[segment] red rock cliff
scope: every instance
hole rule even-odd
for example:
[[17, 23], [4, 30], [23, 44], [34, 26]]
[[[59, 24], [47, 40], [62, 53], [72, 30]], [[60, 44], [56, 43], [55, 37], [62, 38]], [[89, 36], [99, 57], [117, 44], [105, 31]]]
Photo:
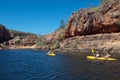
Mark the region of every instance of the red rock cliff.
[[69, 18], [67, 26], [66, 25], [65, 36], [66, 38], [74, 36], [88, 35], [92, 34], [103, 33], [120, 32], [120, 0], [107, 0], [101, 4], [99, 4], [101, 5], [95, 8], [83, 9], [82, 9], [77, 12], [72, 13], [72, 14]]
[[0, 25], [0, 43], [3, 42], [7, 41], [7, 40], [11, 39], [9, 31], [2, 25]]

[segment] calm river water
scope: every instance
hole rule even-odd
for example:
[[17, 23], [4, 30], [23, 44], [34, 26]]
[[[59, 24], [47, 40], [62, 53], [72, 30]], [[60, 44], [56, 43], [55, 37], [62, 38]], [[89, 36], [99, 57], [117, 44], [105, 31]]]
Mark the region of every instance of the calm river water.
[[120, 56], [118, 53], [117, 56], [115, 54], [112, 56], [118, 59], [117, 61], [90, 61], [86, 59], [86, 56], [90, 53], [80, 53], [80, 55], [79, 56], [62, 54], [56, 54], [56, 56], [55, 57], [51, 57], [46, 55], [47, 51], [42, 51], [36, 50], [27, 49], [23, 50], [0, 50], [0, 80], [120, 80]]

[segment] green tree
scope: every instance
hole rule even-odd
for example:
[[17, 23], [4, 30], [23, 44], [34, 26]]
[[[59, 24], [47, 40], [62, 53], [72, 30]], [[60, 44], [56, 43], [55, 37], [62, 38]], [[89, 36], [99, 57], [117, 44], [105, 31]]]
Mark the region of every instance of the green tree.
[[43, 46], [43, 41], [42, 40], [43, 36], [39, 36], [37, 39], [37, 45], [39, 46]]
[[65, 38], [64, 37], [63, 33], [59, 33], [58, 36], [58, 41], [61, 41]]
[[100, 3], [101, 4], [106, 3], [104, 2], [109, 2], [109, 0], [101, 0]]
[[65, 28], [65, 22], [66, 21], [62, 20], [61, 19], [59, 29], [63, 28], [64, 26]]
[[115, 25], [116, 23], [119, 27], [120, 26], [120, 22], [116, 22]]
[[14, 44], [19, 45], [20, 44], [20, 40], [18, 40], [14, 42], [16, 43]]

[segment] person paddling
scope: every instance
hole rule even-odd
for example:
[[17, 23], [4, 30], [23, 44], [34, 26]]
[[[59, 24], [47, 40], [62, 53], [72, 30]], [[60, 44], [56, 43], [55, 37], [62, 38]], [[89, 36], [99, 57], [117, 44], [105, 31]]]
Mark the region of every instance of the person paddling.
[[[100, 56], [99, 54], [98, 51], [95, 51], [95, 49], [92, 49], [91, 52], [93, 55], [94, 56], [97, 58]], [[95, 53], [96, 52], [96, 53]]]
[[95, 52], [93, 48], [91, 51], [91, 52], [94, 56], [95, 54]]
[[51, 54], [52, 50], [51, 52], [50, 46], [48, 49], [48, 53], [46, 54]]
[[98, 50], [95, 55], [96, 59], [97, 58], [101, 55], [98, 53]]
[[111, 56], [110, 55], [108, 51], [104, 57], [106, 59], [107, 59]]
[[54, 48], [48, 48], [49, 52], [48, 50], [48, 54], [56, 54], [54, 52]]
[[110, 54], [113, 49], [113, 47], [109, 48], [111, 49], [105, 50], [107, 51], [105, 55], [106, 56], [102, 56], [106, 59], [110, 58], [111, 55]]

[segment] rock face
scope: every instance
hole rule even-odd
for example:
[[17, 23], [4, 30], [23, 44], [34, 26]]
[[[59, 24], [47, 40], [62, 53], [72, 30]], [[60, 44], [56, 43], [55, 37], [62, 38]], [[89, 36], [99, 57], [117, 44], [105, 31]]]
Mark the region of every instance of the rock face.
[[37, 35], [31, 33], [27, 33], [13, 30], [7, 30], [4, 26], [0, 25], [0, 49], [6, 48], [11, 49], [19, 48], [20, 47], [21, 48], [25, 46], [29, 46], [27, 47], [31, 46], [36, 45]]
[[116, 32], [120, 32], [120, 0], [107, 0], [105, 1], [99, 6], [95, 8], [86, 9], [82, 9], [77, 12], [72, 13], [72, 16], [69, 17], [68, 23], [66, 27], [65, 34], [65, 36], [66, 38], [75, 36], [79, 35], [79, 36], [83, 35], [87, 35], [101, 33], [107, 33]]
[[59, 48], [59, 42], [60, 42], [65, 39], [64, 38], [65, 27], [61, 27], [63, 28], [58, 29], [53, 32], [49, 34], [44, 35], [42, 38], [42, 43], [43, 45], [42, 46], [38, 46], [39, 49], [48, 49], [52, 48], [50, 49], [55, 48]]
[[10, 29], [10, 34], [13, 39], [8, 42], [11, 44], [12, 44], [16, 45], [17, 42], [17, 45], [25, 45], [29, 46], [30, 45], [36, 44], [37, 35], [36, 35], [32, 33], [27, 33], [19, 31], [11, 30]]
[[90, 53], [91, 49], [96, 49], [98, 52], [99, 50], [103, 52], [106, 51], [108, 51], [112, 50], [114, 54], [115, 53], [120, 53], [120, 46], [119, 48], [120, 42], [120, 33], [106, 33], [104, 34], [96, 34], [92, 35], [80, 36], [76, 36], [69, 38], [68, 38], [64, 40], [60, 43], [60, 50], [61, 52], [65, 52], [74, 54], [74, 52], [79, 51], [87, 52], [88, 50]]
[[0, 43], [4, 42], [10, 39], [11, 39], [9, 31], [2, 25], [0, 25]]
[[53, 32], [53, 33], [45, 35], [43, 38], [43, 42], [46, 44], [54, 43], [58, 40], [59, 41], [63, 40], [64, 38], [65, 27], [63, 28], [62, 28]]

